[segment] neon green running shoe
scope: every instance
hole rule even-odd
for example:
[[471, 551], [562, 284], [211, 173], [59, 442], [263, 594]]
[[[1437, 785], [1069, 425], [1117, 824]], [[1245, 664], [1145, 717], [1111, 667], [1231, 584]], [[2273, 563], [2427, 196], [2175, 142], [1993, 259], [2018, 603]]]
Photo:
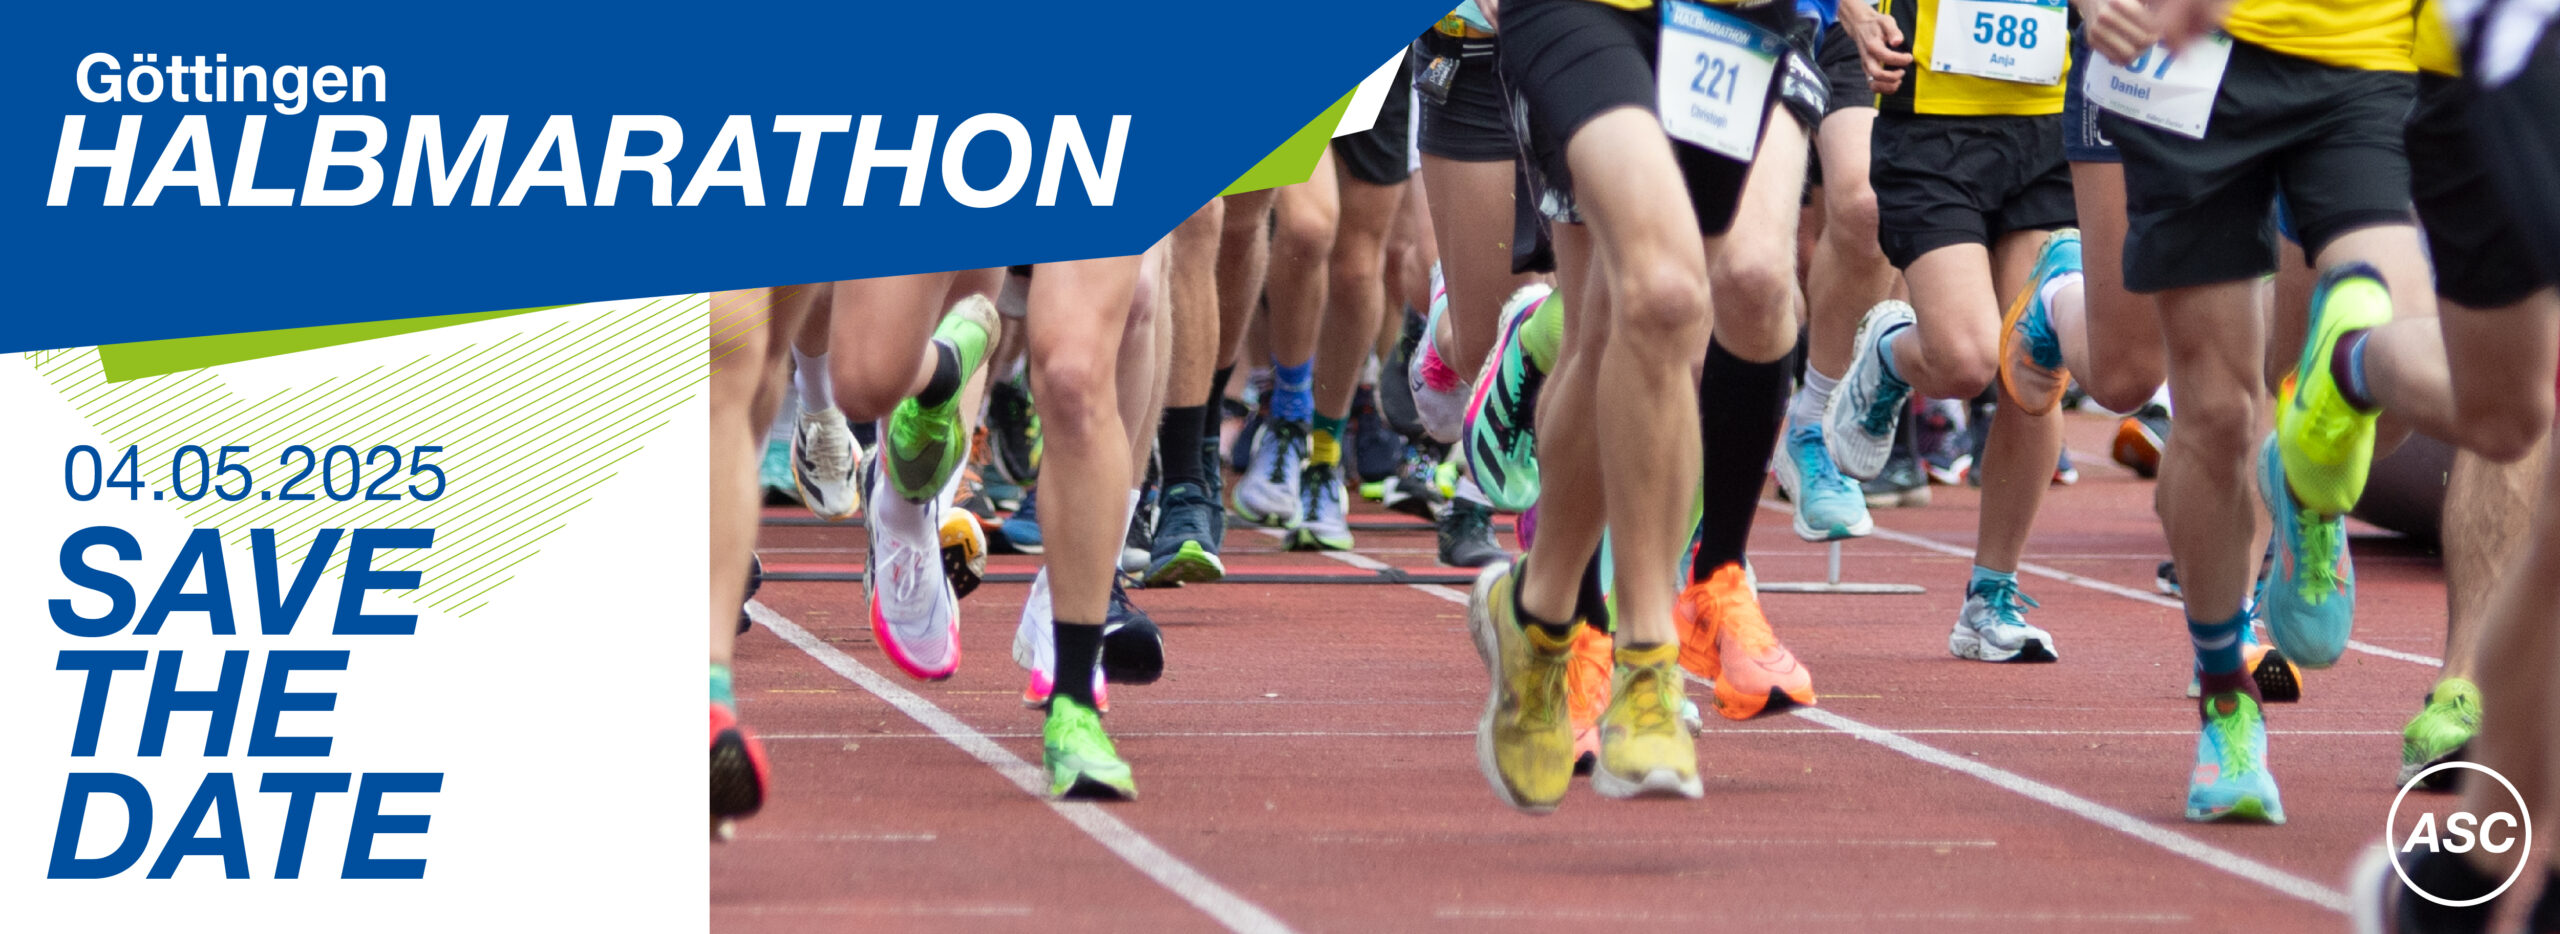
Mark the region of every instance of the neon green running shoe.
[[[2469, 679], [2447, 678], [2438, 683], [2429, 694], [2425, 708], [2404, 727], [2400, 783], [2404, 786], [2422, 772], [2439, 763], [2464, 758], [2468, 744], [2477, 732], [2480, 719], [2479, 689]], [[2436, 790], [2450, 790], [2456, 773], [2448, 769], [2429, 777], [2427, 787]]]
[[969, 439], [959, 408], [966, 387], [988, 356], [998, 326], [996, 308], [982, 296], [971, 295], [954, 306], [937, 327], [933, 342], [953, 348], [959, 360], [959, 387], [942, 403], [928, 408], [911, 397], [899, 403], [891, 416], [882, 449], [886, 471], [896, 494], [912, 502], [928, 502], [943, 488], [966, 459]]
[[1059, 798], [1093, 800], [1135, 800], [1138, 794], [1130, 767], [1118, 756], [1095, 710], [1061, 694], [1053, 694], [1049, 701], [1049, 715], [1043, 731], [1043, 758], [1050, 780], [1050, 793]]
[[2347, 400], [2333, 376], [2330, 361], [2340, 339], [2349, 332], [2377, 327], [2391, 321], [2391, 294], [2377, 271], [2368, 264], [2350, 263], [2324, 272], [2312, 296], [2306, 340], [2295, 372], [2291, 397], [2278, 405], [2276, 433], [2286, 475], [2300, 504], [2324, 515], [2344, 515], [2356, 504], [2365, 486], [2373, 455], [2376, 413], [2356, 410]]

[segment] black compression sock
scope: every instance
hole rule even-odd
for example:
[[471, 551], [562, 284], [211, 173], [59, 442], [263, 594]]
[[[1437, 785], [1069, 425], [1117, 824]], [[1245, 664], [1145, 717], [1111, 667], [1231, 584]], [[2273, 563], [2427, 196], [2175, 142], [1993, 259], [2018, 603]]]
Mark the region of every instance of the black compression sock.
[[1166, 407], [1159, 425], [1158, 450], [1164, 453], [1161, 459], [1161, 484], [1164, 489], [1185, 482], [1197, 485], [1203, 483], [1202, 466], [1196, 452], [1200, 449], [1205, 419], [1202, 413], [1207, 406]]
[[1700, 378], [1698, 398], [1702, 460], [1701, 519], [1692, 580], [1705, 581], [1722, 565], [1744, 560], [1766, 470], [1784, 424], [1792, 362], [1787, 358], [1765, 363], [1748, 362], [1731, 354], [1719, 343], [1711, 341]]
[[1218, 421], [1221, 417], [1221, 404], [1225, 398], [1235, 366], [1224, 366], [1214, 371], [1205, 417], [1210, 420], [1204, 425], [1204, 432], [1215, 433], [1218, 427]]
[[927, 407], [939, 406], [949, 401], [961, 388], [960, 362], [956, 348], [941, 341], [934, 341], [929, 344], [935, 350], [936, 356], [933, 372], [926, 387], [915, 397], [919, 405]]
[[1102, 654], [1103, 628], [1102, 624], [1081, 624], [1053, 619], [1052, 627], [1056, 653], [1056, 662], [1053, 692], [1073, 699], [1089, 708], [1099, 709], [1094, 694], [1094, 672]]

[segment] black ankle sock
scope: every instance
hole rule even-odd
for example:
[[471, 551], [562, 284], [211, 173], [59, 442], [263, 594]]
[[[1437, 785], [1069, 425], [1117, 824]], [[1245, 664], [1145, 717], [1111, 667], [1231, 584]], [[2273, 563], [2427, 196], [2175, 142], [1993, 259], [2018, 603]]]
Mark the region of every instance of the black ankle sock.
[[[1567, 620], [1561, 623], [1551, 622], [1541, 618], [1527, 609], [1522, 602], [1522, 589], [1515, 579], [1512, 593], [1516, 618], [1525, 627], [1534, 626], [1544, 631], [1551, 639], [1560, 641], [1572, 636], [1573, 620]], [[1519, 573], [1516, 567], [1513, 574]]]
[[1700, 376], [1698, 397], [1703, 489], [1700, 502], [1702, 513], [1692, 571], [1693, 580], [1704, 581], [1723, 565], [1744, 560], [1767, 467], [1784, 424], [1792, 361], [1788, 358], [1766, 363], [1746, 362], [1712, 340]]
[[960, 361], [956, 349], [947, 343], [935, 341], [929, 345], [937, 352], [933, 372], [925, 388], [917, 394], [916, 400], [920, 405], [928, 407], [939, 406], [950, 400], [961, 389], [960, 372]]
[[1205, 419], [1202, 413], [1207, 406], [1166, 407], [1159, 426], [1158, 448], [1161, 453], [1162, 487], [1168, 488], [1178, 483], [1202, 484], [1202, 465], [1195, 453], [1200, 449]]
[[1103, 626], [1099, 624], [1081, 624], [1055, 619], [1052, 624], [1056, 655], [1054, 694], [1069, 697], [1090, 708], [1098, 708], [1093, 692], [1093, 673], [1102, 656]]
[[1208, 398], [1208, 409], [1212, 418], [1216, 417], [1219, 403], [1225, 398], [1235, 367], [1231, 365], [1216, 369], [1213, 374], [1210, 394]]
[[[2492, 878], [2474, 868], [2461, 856], [2448, 852], [2433, 852], [2418, 855], [2413, 864], [2408, 866], [2410, 880], [2426, 892], [2449, 900], [2460, 901], [2481, 897], [2494, 890], [2502, 880]], [[2403, 898], [2403, 914], [2420, 923], [2422, 931], [2474, 931], [2484, 929], [2494, 907], [2493, 902], [2459, 908], [2448, 907], [2423, 898], [2411, 896]]]

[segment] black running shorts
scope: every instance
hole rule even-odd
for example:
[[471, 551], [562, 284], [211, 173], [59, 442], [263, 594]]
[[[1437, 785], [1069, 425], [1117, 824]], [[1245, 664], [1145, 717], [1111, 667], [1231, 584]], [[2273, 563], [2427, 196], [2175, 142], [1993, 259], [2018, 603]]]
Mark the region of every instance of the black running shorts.
[[1445, 60], [1451, 69], [1445, 102], [1417, 93], [1416, 106], [1421, 107], [1420, 151], [1431, 156], [1466, 162], [1509, 161], [1518, 151], [1511, 135], [1506, 103], [1496, 65], [1496, 38], [1456, 38], [1434, 31], [1426, 32], [1417, 44], [1418, 61], [1427, 66], [1435, 60]]
[[1932, 250], [1959, 244], [1990, 245], [2010, 232], [2055, 229], [2075, 224], [2076, 208], [2068, 167], [2063, 158], [2063, 127], [2060, 115], [1939, 116], [1883, 111], [1877, 117], [1871, 142], [1870, 177], [1879, 211], [1879, 243], [1889, 262], [1901, 270]]
[[2496, 190], [2472, 141], [2467, 118], [2477, 95], [2469, 85], [2455, 78], [2423, 73], [2416, 107], [2407, 123], [2406, 138], [2412, 196], [2425, 233], [2436, 276], [2436, 294], [2456, 303], [2479, 311], [2512, 305], [2553, 280], [2542, 273], [2526, 247], [2527, 237], [2510, 218], [2509, 207]]
[[2525, 235], [2523, 245], [2537, 261], [2545, 282], [2560, 281], [2560, 127], [2555, 127], [2550, 115], [2560, 112], [2560, 27], [2546, 27], [2520, 72], [2495, 87], [2482, 91], [2470, 111], [2474, 143], [2515, 223]]
[[2410, 223], [2410, 175], [2403, 134], [2416, 90], [2413, 74], [2331, 67], [2236, 41], [2203, 140], [2195, 140], [2106, 111], [2099, 124], [2123, 155], [2129, 227], [2123, 253], [2126, 286], [2141, 293], [2253, 279], [2275, 271], [2278, 253], [2270, 209], [2281, 188], [2307, 255], [2315, 257], [2341, 234], [2369, 226]]
[[1335, 138], [1330, 142], [1335, 159], [1351, 177], [1368, 184], [1384, 186], [1403, 183], [1411, 176], [1412, 56], [1408, 53], [1400, 63], [1374, 123], [1370, 129]]

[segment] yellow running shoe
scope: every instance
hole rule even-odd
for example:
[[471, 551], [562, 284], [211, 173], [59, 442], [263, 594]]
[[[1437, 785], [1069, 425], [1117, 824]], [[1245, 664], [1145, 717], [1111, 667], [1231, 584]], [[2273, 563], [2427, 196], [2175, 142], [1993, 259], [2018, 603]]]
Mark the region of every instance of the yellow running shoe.
[[1645, 649], [1617, 648], [1611, 703], [1601, 717], [1601, 748], [1599, 763], [1592, 776], [1593, 790], [1609, 798], [1660, 797], [1700, 798], [1703, 793], [1693, 738], [1678, 722], [1683, 698], [1676, 645], [1666, 644]]
[[1517, 578], [1513, 565], [1504, 562], [1484, 569], [1473, 590], [1469, 610], [1470, 626], [1478, 652], [1488, 670], [1490, 684], [1487, 704], [1479, 723], [1476, 745], [1480, 768], [1499, 798], [1511, 806], [1532, 814], [1550, 813], [1569, 788], [1573, 773], [1573, 736], [1567, 702], [1566, 673], [1570, 664], [1573, 636], [1557, 640], [1538, 627], [1524, 627], [1515, 611]]
[[1577, 633], [1572, 646], [1572, 657], [1566, 677], [1568, 711], [1573, 730], [1576, 774], [1590, 774], [1599, 753], [1599, 718], [1610, 699], [1613, 658], [1613, 640], [1610, 634], [1585, 624]]
[[2324, 271], [2311, 298], [2307, 336], [2294, 376], [2294, 392], [2277, 407], [2278, 451], [2286, 478], [2299, 505], [2327, 516], [2344, 515], [2356, 504], [2364, 488], [2373, 456], [2376, 413], [2358, 410], [2348, 402], [2332, 374], [2331, 359], [2340, 339], [2350, 332], [2378, 327], [2392, 320], [2391, 292], [2372, 265], [2353, 262]]

